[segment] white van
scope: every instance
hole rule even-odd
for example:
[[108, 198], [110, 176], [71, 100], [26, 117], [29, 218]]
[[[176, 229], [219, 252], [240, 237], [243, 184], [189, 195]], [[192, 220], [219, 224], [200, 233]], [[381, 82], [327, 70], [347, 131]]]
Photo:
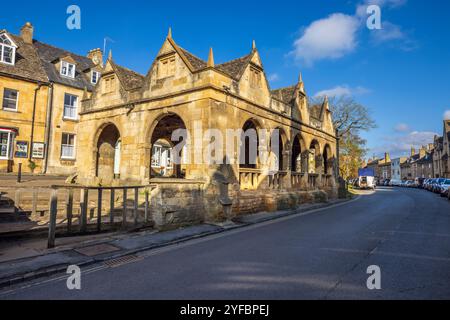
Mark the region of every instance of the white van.
[[360, 176], [358, 180], [358, 185], [360, 189], [370, 189], [375, 190], [376, 188], [376, 184], [375, 177], [369, 176]]

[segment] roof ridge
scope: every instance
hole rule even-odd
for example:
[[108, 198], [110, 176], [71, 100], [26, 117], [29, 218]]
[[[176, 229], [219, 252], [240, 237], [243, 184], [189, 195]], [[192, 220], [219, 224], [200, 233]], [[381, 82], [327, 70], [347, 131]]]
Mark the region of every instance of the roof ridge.
[[220, 66], [225, 64], [232, 63], [236, 62], [245, 58], [249, 58], [253, 53], [249, 53], [251, 54], [248, 54], [244, 56], [231, 60], [229, 60], [229, 61], [218, 64], [215, 66]]
[[129, 68], [128, 68], [116, 63], [117, 62], [112, 61], [110, 61], [118, 67], [130, 72], [131, 72], [137, 75], [145, 78], [145, 75], [142, 74]]
[[185, 51], [182, 53], [187, 53], [194, 57], [195, 58], [196, 58], [206, 63], [208, 63], [205, 60], [197, 56], [186, 49], [185, 49], [182, 47], [178, 45], [177, 46], [183, 51]]
[[77, 57], [85, 59], [90, 61], [91, 60], [87, 57], [83, 55], [69, 51], [60, 47], [57, 47], [53, 45], [41, 41], [36, 39], [33, 39], [33, 46], [35, 42], [37, 42], [41, 44], [52, 48], [55, 49], [62, 51], [66, 53], [68, 53]]

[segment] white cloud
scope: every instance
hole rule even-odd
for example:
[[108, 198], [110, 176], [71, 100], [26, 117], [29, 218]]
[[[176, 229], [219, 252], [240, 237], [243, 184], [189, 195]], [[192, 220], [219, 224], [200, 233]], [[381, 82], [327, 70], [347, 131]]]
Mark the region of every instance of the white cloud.
[[268, 80], [272, 82], [276, 82], [276, 81], [280, 80], [280, 76], [276, 73], [272, 73], [274, 74], [270, 74], [268, 77]]
[[312, 65], [315, 61], [323, 59], [337, 59], [354, 50], [357, 44], [356, 35], [358, 29], [359, 23], [358, 19], [352, 16], [339, 13], [335, 13], [326, 18], [315, 21], [306, 28], [300, 37], [294, 43], [294, 49], [292, 52], [296, 59], [302, 61], [308, 65]]
[[434, 141], [434, 136], [439, 134], [434, 132], [422, 131], [413, 131], [409, 133], [401, 136], [397, 135], [383, 138], [385, 143], [372, 149], [371, 151], [376, 154], [384, 154], [384, 152], [390, 153], [392, 157], [409, 156], [410, 152], [412, 146], [417, 150], [422, 146], [426, 146]]
[[397, 124], [395, 128], [394, 128], [396, 132], [406, 132], [410, 131], [410, 127], [406, 124], [404, 123], [401, 123]]
[[[299, 38], [294, 41], [294, 48], [290, 53], [296, 60], [304, 63], [308, 66], [312, 66], [317, 61], [327, 59], [338, 59], [354, 51], [357, 46], [358, 31], [366, 26], [366, 19], [368, 18], [367, 9], [368, 5], [377, 5], [383, 8], [396, 8], [405, 4], [408, 0], [365, 0], [356, 5], [356, 11], [354, 15], [348, 15], [341, 13], [334, 13], [325, 18], [314, 21], [304, 29]], [[399, 26], [382, 19], [382, 30], [371, 30], [372, 43], [376, 45], [391, 42], [397, 42], [403, 50], [411, 50], [416, 48], [417, 44], [409, 38], [405, 32]]]
[[332, 97], [353, 96], [366, 94], [370, 92], [370, 90], [361, 86], [356, 87], [352, 88], [346, 85], [340, 85], [333, 88], [320, 91], [315, 94], [315, 97], [321, 97], [325, 96]]
[[445, 112], [443, 116], [444, 120], [450, 120], [450, 110], [449, 110], [445, 111]]
[[367, 0], [357, 5], [356, 14], [359, 17], [366, 17], [367, 15], [367, 7], [371, 5], [377, 5], [381, 7], [396, 8], [400, 7], [406, 4], [407, 0]]

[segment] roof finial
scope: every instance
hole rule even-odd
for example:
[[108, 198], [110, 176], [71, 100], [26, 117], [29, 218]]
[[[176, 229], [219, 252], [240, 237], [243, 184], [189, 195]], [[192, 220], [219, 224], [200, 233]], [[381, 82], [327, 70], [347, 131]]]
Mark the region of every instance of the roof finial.
[[325, 95], [324, 98], [324, 103], [323, 103], [325, 107], [325, 110], [329, 111], [330, 110], [329, 106], [329, 102], [328, 95]]
[[298, 83], [303, 83], [302, 75], [301, 71], [299, 74]]
[[256, 42], [257, 41], [253, 40], [252, 45], [252, 49], [253, 51], [256, 50]]
[[212, 47], [211, 46], [209, 53], [208, 61], [207, 62], [207, 66], [210, 67], [214, 67], [215, 63], [214, 62], [214, 56]]
[[112, 60], [112, 49], [110, 49], [109, 52], [108, 56], [108, 60]]
[[169, 27], [167, 38], [170, 39], [172, 39], [172, 29], [173, 28]]

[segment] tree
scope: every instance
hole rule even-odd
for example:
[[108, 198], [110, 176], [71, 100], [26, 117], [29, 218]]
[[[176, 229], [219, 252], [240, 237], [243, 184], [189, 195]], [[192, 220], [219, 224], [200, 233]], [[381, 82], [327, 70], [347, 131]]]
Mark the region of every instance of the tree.
[[[370, 130], [376, 128], [376, 124], [371, 116], [368, 108], [361, 104], [355, 101], [353, 97], [349, 96], [342, 96], [340, 97], [333, 97], [329, 99], [329, 106], [332, 113], [334, 127], [340, 140], [339, 147], [340, 147], [339, 168], [341, 176], [345, 179], [356, 177], [358, 173], [358, 169], [363, 165], [365, 156], [367, 152], [366, 145], [366, 141], [359, 136], [361, 132]], [[315, 97], [310, 103], [315, 104], [319, 104], [323, 103], [323, 97]]]
[[358, 169], [361, 168], [364, 162], [364, 158], [367, 154], [367, 150], [365, 147], [366, 141], [358, 136], [356, 136], [350, 133], [348, 133], [340, 137], [340, 143], [339, 172], [342, 178], [346, 180], [352, 178], [357, 177], [358, 173]]

